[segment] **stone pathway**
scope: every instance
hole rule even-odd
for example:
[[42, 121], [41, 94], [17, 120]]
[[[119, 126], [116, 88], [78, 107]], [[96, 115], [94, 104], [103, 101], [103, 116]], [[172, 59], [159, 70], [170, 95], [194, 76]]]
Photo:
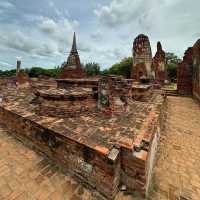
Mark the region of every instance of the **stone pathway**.
[[161, 143], [155, 170], [155, 176], [154, 183], [152, 187], [153, 191], [152, 200], [200, 200], [200, 107], [194, 100], [190, 98], [178, 97], [168, 97], [168, 103], [167, 116], [166, 129], [161, 138]]

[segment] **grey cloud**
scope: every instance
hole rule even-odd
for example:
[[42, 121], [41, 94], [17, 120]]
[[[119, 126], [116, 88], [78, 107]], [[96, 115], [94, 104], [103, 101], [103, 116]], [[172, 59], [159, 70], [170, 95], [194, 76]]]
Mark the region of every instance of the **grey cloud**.
[[1, 1], [0, 4], [0, 8], [9, 9], [16, 7], [13, 5], [15, 4], [10, 3], [12, 2], [6, 1]]
[[98, 42], [98, 41], [102, 40], [103, 37], [101, 32], [99, 31], [96, 32], [91, 34], [90, 36], [93, 40]]
[[39, 25], [39, 27], [43, 32], [47, 33], [52, 34], [56, 32], [58, 28], [57, 25], [54, 20], [47, 18], [43, 20], [42, 21]]
[[34, 38], [29, 35], [21, 32], [22, 31], [13, 32], [15, 31], [5, 34], [1, 34], [0, 39], [1, 44], [2, 44], [7, 47], [13, 49], [24, 52], [31, 55], [31, 54], [35, 55], [44, 56], [48, 56], [59, 55], [57, 44], [53, 42], [54, 41], [48, 42], [47, 40], [42, 43], [38, 40], [36, 39], [32, 39]]
[[136, 18], [141, 14], [139, 13], [143, 13], [145, 0], [112, 0], [112, 2], [107, 6], [102, 6], [99, 10], [95, 9], [94, 12], [99, 19], [104, 25], [109, 26], [116, 27], [125, 23], [126, 24], [130, 23], [130, 21], [135, 19]]
[[38, 26], [39, 28], [46, 36], [51, 37], [55, 40], [60, 43], [64, 43], [65, 41], [68, 46], [71, 42], [71, 40], [74, 30], [79, 26], [79, 22], [75, 20], [70, 20], [67, 18], [61, 19], [57, 21], [47, 17], [40, 17], [40, 19], [38, 21]]

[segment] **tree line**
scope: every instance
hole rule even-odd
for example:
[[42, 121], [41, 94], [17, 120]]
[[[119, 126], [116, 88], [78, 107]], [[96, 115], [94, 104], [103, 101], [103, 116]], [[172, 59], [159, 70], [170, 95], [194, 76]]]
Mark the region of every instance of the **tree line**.
[[[99, 64], [94, 62], [88, 63], [84, 65], [83, 66], [87, 74], [87, 76], [110, 75], [121, 75], [127, 78], [130, 78], [131, 69], [133, 64], [133, 60], [132, 57], [123, 58], [120, 62], [113, 65], [110, 68], [102, 70]], [[37, 67], [27, 68], [23, 70], [31, 77], [37, 77], [44, 76], [57, 78], [61, 70], [61, 67], [57, 66], [52, 69], [48, 69], [41, 67]], [[177, 66], [181, 61], [181, 59], [173, 53], [166, 53], [166, 61], [168, 74], [169, 78], [173, 81], [175, 81], [177, 77]], [[10, 70], [8, 70], [4, 71], [0, 70], [0, 76], [15, 76], [16, 72], [15, 68]]]

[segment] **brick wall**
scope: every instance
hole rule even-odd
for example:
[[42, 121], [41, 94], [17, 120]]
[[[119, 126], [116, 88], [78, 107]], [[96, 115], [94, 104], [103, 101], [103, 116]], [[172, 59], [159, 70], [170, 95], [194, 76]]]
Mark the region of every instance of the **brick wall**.
[[10, 128], [17, 136], [20, 140], [38, 151], [43, 153], [51, 159], [62, 166], [62, 168], [80, 181], [88, 186], [92, 189], [97, 190], [101, 194], [111, 200], [115, 195], [117, 193], [120, 180], [120, 160], [118, 157], [115, 161], [108, 159], [108, 157], [93, 150], [81, 144], [62, 136], [57, 134], [57, 133], [47, 129], [30, 120], [24, 118], [12, 112], [1, 107], [0, 110], [0, 120], [6, 122], [6, 126]]

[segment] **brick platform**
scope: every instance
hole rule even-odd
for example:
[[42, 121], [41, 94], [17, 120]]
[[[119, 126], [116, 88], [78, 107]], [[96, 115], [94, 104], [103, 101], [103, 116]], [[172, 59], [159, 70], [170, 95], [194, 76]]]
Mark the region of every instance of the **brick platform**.
[[10, 129], [15, 131], [18, 137], [22, 141], [38, 151], [43, 153], [55, 162], [60, 164], [64, 170], [68, 171], [71, 175], [81, 182], [108, 199], [112, 199], [118, 192], [120, 183], [130, 189], [139, 191], [144, 195], [148, 193], [154, 159], [160, 134], [160, 129], [163, 117], [162, 113], [164, 102], [162, 95], [158, 92], [154, 93], [148, 102], [139, 102], [131, 101], [129, 111], [120, 115], [114, 113], [108, 114], [95, 110], [88, 113], [83, 113], [78, 116], [65, 118], [41, 116], [35, 112], [36, 105], [31, 103], [36, 96], [29, 91], [22, 91], [15, 88], [6, 88], [2, 89], [3, 99], [0, 109], [0, 120], [6, 124]]

